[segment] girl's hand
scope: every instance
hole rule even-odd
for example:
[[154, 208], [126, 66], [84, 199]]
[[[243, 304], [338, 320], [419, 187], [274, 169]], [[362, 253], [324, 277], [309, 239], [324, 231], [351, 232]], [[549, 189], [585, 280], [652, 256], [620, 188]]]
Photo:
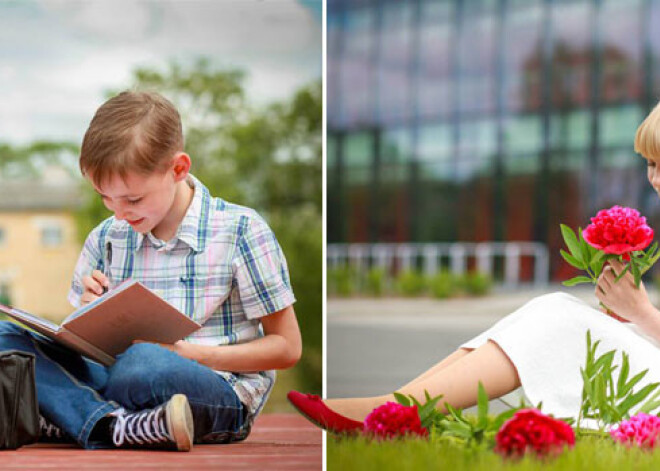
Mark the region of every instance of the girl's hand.
[[634, 282], [634, 276], [628, 271], [618, 282], [614, 280], [624, 269], [624, 264], [617, 260], [610, 260], [608, 265], [604, 267], [603, 271], [598, 279], [595, 292], [597, 298], [608, 308], [619, 316], [629, 321], [640, 325], [651, 313], [655, 311], [649, 299], [643, 283], [637, 288]]

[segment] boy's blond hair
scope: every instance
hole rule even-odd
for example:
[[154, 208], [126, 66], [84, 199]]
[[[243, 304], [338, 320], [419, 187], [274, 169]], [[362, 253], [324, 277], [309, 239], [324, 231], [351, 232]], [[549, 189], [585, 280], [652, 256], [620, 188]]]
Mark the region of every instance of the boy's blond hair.
[[157, 93], [148, 92], [124, 91], [106, 102], [97, 110], [84, 136], [79, 163], [82, 175], [89, 175], [96, 185], [100, 186], [116, 174], [125, 179], [129, 172], [148, 174], [166, 169], [175, 153], [183, 150], [183, 135], [180, 115], [172, 103]]
[[639, 153], [647, 159], [660, 160], [660, 102], [649, 114], [637, 129], [635, 137], [634, 146], [635, 152]]

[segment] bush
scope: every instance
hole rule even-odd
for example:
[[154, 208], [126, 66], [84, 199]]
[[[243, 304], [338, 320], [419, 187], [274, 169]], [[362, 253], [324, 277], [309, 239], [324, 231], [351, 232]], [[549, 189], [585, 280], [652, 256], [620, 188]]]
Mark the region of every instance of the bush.
[[427, 287], [427, 282], [424, 276], [419, 272], [408, 270], [400, 273], [397, 277], [396, 281], [397, 291], [404, 296], [418, 296], [424, 293]]
[[368, 293], [374, 296], [382, 296], [384, 292], [385, 288], [386, 273], [384, 269], [379, 267], [375, 267], [370, 269], [366, 277], [366, 289]]
[[492, 277], [482, 272], [474, 271], [464, 275], [462, 282], [464, 290], [468, 293], [477, 296], [483, 296], [487, 294], [491, 291], [493, 283]]
[[344, 297], [349, 297], [354, 293], [355, 289], [356, 276], [354, 270], [350, 267], [346, 266], [327, 270], [327, 281], [328, 293]]
[[432, 296], [436, 298], [447, 298], [458, 293], [461, 288], [459, 280], [451, 272], [445, 271], [439, 271], [429, 280], [429, 285]]

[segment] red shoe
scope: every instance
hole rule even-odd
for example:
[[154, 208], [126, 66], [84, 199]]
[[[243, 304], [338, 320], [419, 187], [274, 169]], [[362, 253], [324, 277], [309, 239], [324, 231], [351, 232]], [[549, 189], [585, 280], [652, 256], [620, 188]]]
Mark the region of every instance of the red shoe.
[[338, 434], [354, 434], [363, 430], [363, 422], [356, 421], [341, 415], [335, 412], [325, 405], [323, 401], [319, 396], [311, 394], [305, 394], [295, 391], [290, 391], [287, 395], [289, 402], [306, 418], [316, 425], [330, 432]]

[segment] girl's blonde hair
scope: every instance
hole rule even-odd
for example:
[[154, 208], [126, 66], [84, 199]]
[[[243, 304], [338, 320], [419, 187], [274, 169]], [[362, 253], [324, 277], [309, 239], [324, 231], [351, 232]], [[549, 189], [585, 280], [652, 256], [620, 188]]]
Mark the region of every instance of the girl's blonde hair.
[[106, 102], [97, 110], [84, 136], [79, 163], [82, 175], [89, 175], [96, 185], [100, 186], [116, 174], [125, 179], [129, 172], [136, 172], [144, 175], [165, 170], [175, 153], [183, 150], [184, 141], [180, 116], [174, 105], [158, 93], [150, 92], [124, 91]]
[[656, 160], [660, 160], [660, 102], [644, 120], [638, 128], [636, 132], [634, 144], [634, 150], [646, 158]]

